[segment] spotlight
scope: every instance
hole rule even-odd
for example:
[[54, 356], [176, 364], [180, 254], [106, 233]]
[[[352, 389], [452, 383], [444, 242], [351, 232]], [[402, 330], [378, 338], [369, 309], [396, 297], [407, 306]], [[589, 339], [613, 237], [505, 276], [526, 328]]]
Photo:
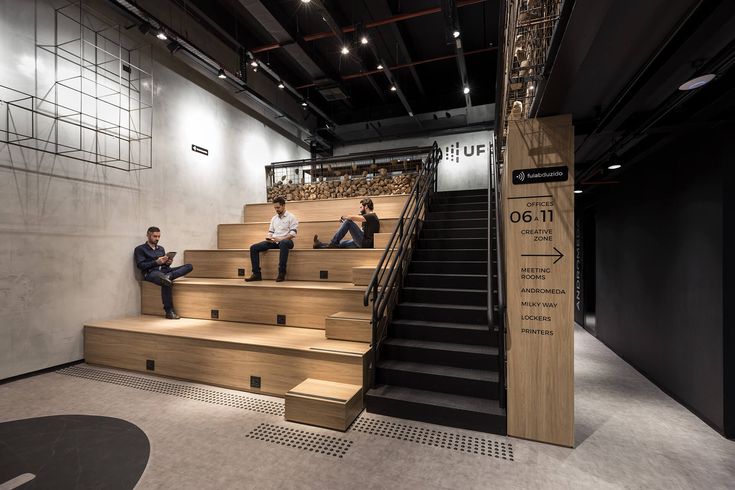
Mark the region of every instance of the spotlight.
[[165, 32], [162, 29], [157, 32], [156, 37], [160, 40], [166, 41], [168, 38]]
[[414, 113], [410, 111], [409, 110], [408, 114], [410, 117], [414, 117]]
[[307, 102], [306, 101], [302, 101], [301, 105], [303, 106], [301, 107], [305, 107], [304, 108], [308, 106]]
[[397, 90], [396, 86], [392, 85], [390, 88], [390, 89], [392, 92], [396, 92]]
[[452, 36], [456, 39], [459, 38], [460, 34], [460, 32], [459, 30], [455, 30], [452, 32]]
[[378, 64], [376, 68], [379, 70], [383, 70], [383, 68], [384, 68], [382, 64]]
[[696, 89], [705, 85], [714, 79], [716, 75], [714, 74], [707, 74], [702, 76], [692, 79], [686, 82], [679, 86], [679, 90], [683, 91]]
[[362, 36], [360, 40], [360, 41], [362, 45], [367, 45], [369, 41], [368, 42], [368, 38], [366, 36]]
[[279, 82], [278, 87], [280, 89], [284, 89], [285, 87], [286, 86], [282, 83], [284, 82]]
[[257, 68], [258, 66], [258, 62], [254, 59], [250, 62], [250, 66], [254, 68]]
[[306, 4], [310, 3], [311, 0], [301, 0], [302, 3]]
[[341, 54], [346, 55], [350, 52], [348, 47], [347, 46], [343, 46], [341, 50]]
[[466, 95], [470, 93], [470, 88], [467, 86], [466, 85], [463, 89], [463, 93]]
[[615, 170], [620, 168], [623, 166], [620, 164], [612, 164], [607, 167], [610, 170]]
[[575, 189], [574, 192], [576, 194], [581, 194], [583, 191], [579, 189]]
[[218, 72], [218, 78], [223, 79], [227, 78], [225, 73], [223, 69], [221, 67]]

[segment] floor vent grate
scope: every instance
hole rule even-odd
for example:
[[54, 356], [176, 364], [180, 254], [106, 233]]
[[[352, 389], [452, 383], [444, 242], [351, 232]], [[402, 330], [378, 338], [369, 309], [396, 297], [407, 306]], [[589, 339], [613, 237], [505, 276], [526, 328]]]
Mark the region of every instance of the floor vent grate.
[[251, 396], [229, 393], [188, 385], [107, 371], [77, 366], [72, 366], [56, 371], [59, 374], [78, 377], [132, 388], [146, 391], [170, 395], [209, 403], [278, 416], [284, 416], [284, 402], [267, 400]]
[[288, 427], [262, 423], [250, 432], [246, 437], [304, 450], [320, 454], [342, 458], [354, 443], [352, 441], [326, 435]]
[[402, 424], [386, 420], [365, 417], [361, 417], [352, 424], [351, 430], [368, 434], [375, 435], [447, 449], [510, 461], [514, 461], [512, 443], [505, 442], [426, 428]]

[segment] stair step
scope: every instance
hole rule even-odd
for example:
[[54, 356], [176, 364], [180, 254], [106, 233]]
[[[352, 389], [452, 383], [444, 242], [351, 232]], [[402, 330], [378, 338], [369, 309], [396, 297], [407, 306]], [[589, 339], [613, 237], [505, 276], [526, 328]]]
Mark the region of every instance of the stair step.
[[427, 249], [422, 248], [414, 250], [413, 260], [420, 261], [469, 261], [485, 261], [489, 258], [487, 249], [464, 249], [460, 247], [456, 249], [431, 248]]
[[412, 260], [409, 269], [409, 273], [455, 274], [480, 275], [487, 275], [487, 261], [455, 261], [451, 262], [441, 261], [432, 261]]
[[422, 231], [421, 238], [488, 238], [488, 226], [472, 228], [457, 228], [435, 229], [425, 229]]
[[497, 346], [497, 334], [491, 331], [487, 325], [462, 323], [404, 319], [394, 319], [389, 327], [389, 336], [393, 338], [403, 338], [443, 342], [451, 342], [464, 344]]
[[419, 248], [436, 249], [441, 249], [445, 248], [454, 249], [476, 249], [487, 250], [488, 246], [487, 236], [483, 238], [425, 238], [419, 239]]
[[388, 338], [382, 343], [381, 354], [384, 359], [438, 364], [473, 369], [498, 369], [498, 352], [497, 347], [482, 345], [463, 344], [412, 339], [396, 338]]
[[488, 188], [482, 188], [480, 189], [471, 189], [463, 190], [447, 191], [443, 191], [435, 193], [435, 197], [443, 197], [466, 196], [482, 195], [486, 196], [490, 193]]
[[475, 324], [487, 324], [488, 320], [487, 315], [488, 310], [486, 306], [476, 306], [445, 304], [406, 302], [400, 302], [396, 307], [394, 313], [396, 319], [408, 319], [447, 322], [458, 321], [462, 323]]
[[410, 388], [429, 390], [466, 396], [475, 396], [481, 398], [497, 398], [498, 373], [490, 370], [470, 369], [451, 366], [423, 363], [392, 360], [380, 360], [376, 366], [376, 383], [403, 386]]
[[424, 230], [433, 229], [467, 228], [479, 228], [488, 226], [488, 218], [475, 218], [471, 219], [427, 220], [424, 224]]
[[432, 204], [463, 204], [483, 202], [486, 203], [488, 202], [488, 194], [474, 195], [454, 195], [450, 196], [438, 194], [436, 194], [432, 200]]
[[469, 210], [463, 209], [461, 210], [435, 211], [430, 211], [427, 216], [427, 221], [437, 219], [445, 220], [450, 219], [488, 219], [488, 209], [476, 210]]
[[382, 385], [368, 391], [364, 396], [367, 412], [466, 429], [506, 435], [506, 415], [505, 410], [501, 408], [497, 400], [484, 399], [388, 385]]
[[424, 273], [409, 273], [406, 278], [405, 286], [412, 287], [429, 287], [452, 288], [459, 288], [471, 290], [483, 289], [487, 289], [488, 279], [487, 275], [452, 274]]
[[487, 306], [488, 302], [487, 290], [477, 289], [462, 289], [431, 287], [409, 287], [402, 288], [402, 299], [407, 302], [422, 303], [442, 303], [458, 305]]

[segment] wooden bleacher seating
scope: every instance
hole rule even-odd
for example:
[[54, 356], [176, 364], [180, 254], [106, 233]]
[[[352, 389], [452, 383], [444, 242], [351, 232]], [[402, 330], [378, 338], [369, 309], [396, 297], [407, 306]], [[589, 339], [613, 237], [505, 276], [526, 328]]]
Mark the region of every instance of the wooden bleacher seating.
[[326, 380], [309, 378], [288, 391], [285, 396], [285, 419], [291, 421], [338, 430], [345, 431], [362, 410], [362, 385], [340, 383]]
[[[301, 201], [292, 201], [287, 203], [286, 209], [297, 217], [300, 222], [315, 221], [327, 221], [338, 222], [339, 216], [347, 214], [357, 214], [359, 210], [361, 197], [356, 198], [342, 198], [323, 200]], [[375, 206], [375, 211], [381, 219], [398, 218], [401, 213], [407, 197], [406, 195], [397, 195], [395, 196], [370, 196]], [[254, 203], [245, 205], [244, 212], [245, 222], [270, 222], [274, 212], [272, 203]]]

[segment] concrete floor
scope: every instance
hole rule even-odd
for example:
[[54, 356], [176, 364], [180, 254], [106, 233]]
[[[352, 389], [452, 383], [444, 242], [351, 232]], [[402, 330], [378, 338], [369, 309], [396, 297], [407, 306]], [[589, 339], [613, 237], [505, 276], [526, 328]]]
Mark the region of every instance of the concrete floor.
[[[345, 434], [286, 422], [278, 416], [56, 373], [31, 377], [0, 386], [0, 422], [47, 415], [72, 414], [102, 415], [122, 418], [139, 426], [151, 441], [151, 457], [137, 488], [449, 488], [707, 488], [735, 488], [735, 442], [726, 440], [644, 378], [584, 330], [577, 328], [575, 335], [576, 449], [568, 449], [515, 439], [418, 423], [363, 413], [361, 417], [370, 421], [387, 420], [415, 428], [431, 429], [421, 432], [432, 437], [485, 443], [489, 446], [512, 448], [513, 460], [392, 438], [358, 431], [355, 426]], [[352, 441], [341, 458], [246, 437], [264, 423]], [[248, 394], [244, 396], [282, 402], [282, 400]], [[223, 393], [242, 393], [207, 387], [202, 388]], [[137, 374], [122, 373], [128, 376], [145, 377]], [[165, 380], [176, 385], [188, 384]]]

